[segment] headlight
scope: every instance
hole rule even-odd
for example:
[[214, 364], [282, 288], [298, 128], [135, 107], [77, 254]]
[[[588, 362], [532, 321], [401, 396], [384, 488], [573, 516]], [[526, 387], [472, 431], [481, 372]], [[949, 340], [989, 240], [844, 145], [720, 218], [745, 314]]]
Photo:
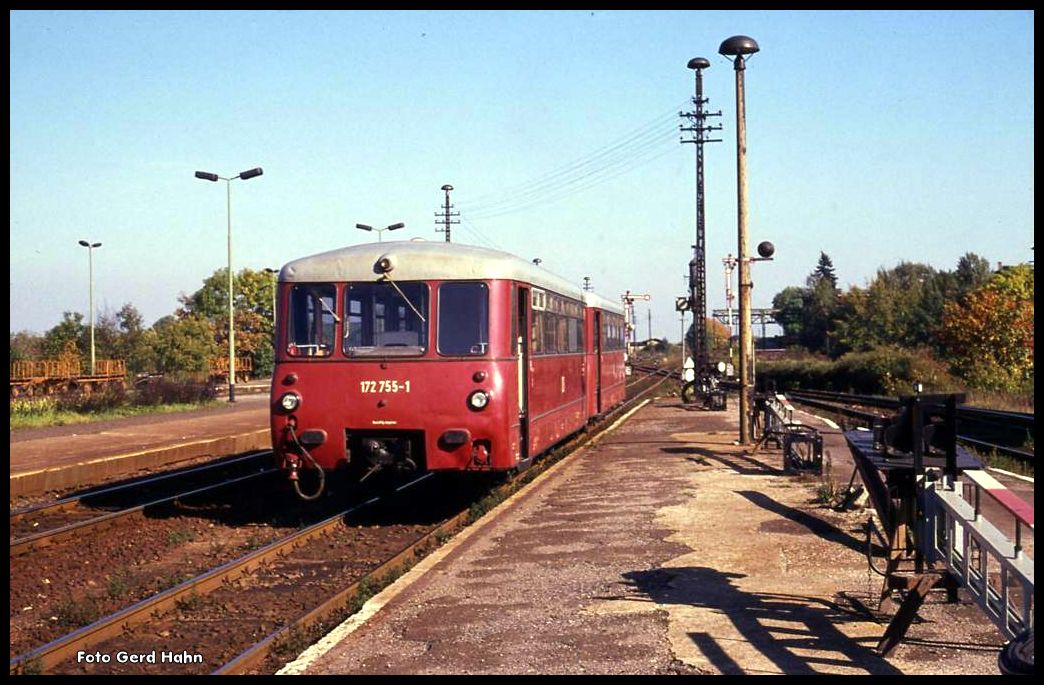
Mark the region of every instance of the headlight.
[[468, 397], [468, 403], [469, 407], [475, 410], [480, 410], [486, 407], [489, 401], [489, 396], [484, 390], [478, 390], [471, 393]]
[[283, 394], [279, 401], [280, 405], [284, 411], [289, 412], [295, 411], [299, 406], [301, 402], [301, 399], [299, 395], [293, 392]]

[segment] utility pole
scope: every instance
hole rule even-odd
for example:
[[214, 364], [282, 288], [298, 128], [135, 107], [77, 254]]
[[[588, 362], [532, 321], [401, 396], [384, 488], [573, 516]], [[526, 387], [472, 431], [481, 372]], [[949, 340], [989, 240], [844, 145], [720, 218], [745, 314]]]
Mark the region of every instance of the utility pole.
[[739, 364], [740, 379], [739, 414], [740, 427], [738, 444], [747, 445], [753, 441], [753, 353], [751, 329], [751, 293], [750, 264], [747, 257], [746, 154], [745, 100], [744, 77], [746, 62], [745, 56], [759, 52], [758, 43], [750, 37], [738, 35], [724, 40], [719, 48], [719, 55], [732, 56], [736, 82], [737, 151], [737, 194], [738, 272], [740, 327]]
[[647, 310], [648, 332], [647, 341], [652, 340], [651, 325], [651, 309]]
[[583, 285], [583, 291], [588, 292], [592, 291], [591, 283], [591, 279], [588, 275], [582, 278], [584, 282]]
[[453, 186], [449, 184], [444, 184], [441, 189], [445, 192], [445, 199], [442, 213], [436, 212], [436, 224], [443, 223], [443, 228], [436, 229], [436, 232], [445, 232], [445, 242], [451, 242], [451, 224], [460, 224], [460, 221], [452, 218], [460, 216], [460, 212], [450, 212], [453, 206], [450, 202], [449, 192], [453, 190]]
[[702, 70], [710, 66], [710, 61], [702, 57], [695, 57], [686, 66], [695, 72], [695, 96], [691, 99], [696, 108], [691, 112], [679, 112], [679, 116], [689, 120], [690, 126], [679, 126], [680, 131], [693, 134], [691, 139], [680, 139], [681, 143], [692, 143], [696, 145], [696, 241], [693, 258], [689, 263], [689, 305], [694, 314], [694, 341], [693, 358], [697, 371], [704, 369], [709, 363], [709, 353], [707, 349], [706, 310], [706, 266], [704, 170], [704, 144], [710, 142], [721, 142], [720, 139], [710, 139], [706, 137], [709, 132], [722, 129], [721, 125], [716, 126], [708, 125], [706, 119], [713, 116], [721, 116], [721, 111], [712, 113], [704, 111], [704, 105], [710, 100], [703, 97], [703, 87]]

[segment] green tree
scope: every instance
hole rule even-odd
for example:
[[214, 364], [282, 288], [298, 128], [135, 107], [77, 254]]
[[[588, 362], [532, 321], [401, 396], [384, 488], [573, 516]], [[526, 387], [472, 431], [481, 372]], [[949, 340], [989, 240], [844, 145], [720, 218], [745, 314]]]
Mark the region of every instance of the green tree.
[[[272, 289], [273, 277], [262, 271], [243, 269], [235, 277], [233, 285], [234, 298], [235, 344], [236, 356], [251, 356], [255, 373], [262, 374], [271, 373], [274, 357], [272, 346]], [[228, 269], [219, 269], [204, 281], [203, 287], [191, 295], [178, 297], [181, 305], [177, 313], [178, 317], [197, 317], [207, 321], [214, 332], [218, 350], [216, 356], [228, 356]]]
[[993, 276], [988, 260], [973, 253], [968, 252], [958, 260], [955, 274], [958, 297], [962, 297], [984, 285]]
[[940, 282], [935, 282], [937, 272], [932, 267], [917, 263], [902, 262], [892, 269], [879, 269], [873, 281], [864, 289], [854, 287], [843, 297], [844, 303], [839, 312], [844, 315], [835, 324], [837, 339], [847, 348], [857, 351], [865, 351], [884, 345], [904, 347], [916, 347], [930, 344], [933, 340], [933, 330], [939, 319], [944, 300], [938, 294]]
[[10, 361], [37, 360], [43, 358], [44, 339], [42, 335], [26, 330], [15, 333], [11, 333], [9, 349]]
[[817, 265], [807, 278], [804, 289], [792, 286], [778, 293], [773, 299], [774, 317], [784, 330], [784, 345], [798, 344], [811, 351], [832, 354], [837, 353], [837, 346], [834, 341], [832, 327], [839, 304], [836, 274], [831, 260], [825, 252], [821, 252]]
[[805, 304], [804, 289], [796, 286], [789, 286], [776, 294], [772, 302], [774, 317], [783, 330], [784, 338], [784, 344], [788, 346], [798, 344], [801, 338], [804, 325], [804, 308]]
[[837, 287], [837, 279], [834, 267], [832, 261], [826, 253], [821, 251], [820, 257], [817, 266], [811, 277], [817, 281], [828, 280], [832, 286], [835, 290]]
[[215, 341], [216, 335], [212, 323], [202, 317], [194, 315], [186, 315], [181, 317], [169, 316], [160, 319], [153, 327], [155, 338], [154, 349], [156, 368], [160, 373], [202, 373], [208, 371], [211, 359], [219, 355], [220, 349]]
[[84, 315], [77, 312], [64, 312], [62, 321], [44, 334], [42, 352], [44, 357], [50, 359], [56, 359], [69, 352], [69, 344], [71, 343], [82, 360], [89, 358], [89, 327], [83, 323]]
[[126, 303], [115, 315], [117, 326], [120, 333], [115, 354], [117, 358], [125, 360], [127, 365], [128, 372], [132, 374], [145, 373], [158, 370], [155, 351], [156, 331], [144, 327], [144, 319], [138, 310], [130, 303]]

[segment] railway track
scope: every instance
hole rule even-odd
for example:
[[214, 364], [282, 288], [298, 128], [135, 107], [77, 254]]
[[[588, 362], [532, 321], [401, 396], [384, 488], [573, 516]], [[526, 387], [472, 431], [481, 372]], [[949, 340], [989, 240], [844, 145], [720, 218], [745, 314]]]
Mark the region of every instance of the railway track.
[[[958, 406], [957, 417], [959, 429], [957, 440], [973, 447], [978, 451], [995, 452], [1015, 459], [1030, 466], [1034, 463], [1034, 453], [1021, 447], [1025, 438], [1034, 434], [1034, 414], [1007, 412], [970, 407]], [[833, 412], [849, 418], [868, 426], [886, 413], [874, 411], [865, 411], [867, 407], [878, 409], [895, 410], [900, 404], [897, 398], [858, 395], [820, 391], [789, 391], [785, 394], [791, 401]]]
[[215, 461], [199, 466], [160, 474], [110, 487], [91, 490], [53, 502], [13, 510], [10, 514], [10, 555], [14, 557], [57, 541], [98, 531], [117, 525], [129, 517], [140, 516], [190, 497], [211, 492], [273, 473], [275, 469], [266, 467], [271, 455], [269, 450]]
[[[356, 608], [367, 595], [494, 504], [521, 487], [542, 470], [608, 426], [612, 420], [643, 395], [663, 382], [666, 378], [651, 376], [633, 381], [627, 388], [632, 398], [589, 431], [567, 443], [517, 478], [493, 490], [480, 502], [466, 492], [464, 505], [452, 513], [444, 511], [433, 521], [418, 527], [416, 522], [384, 522], [373, 529], [373, 536], [361, 535], [357, 517], [367, 514], [380, 523], [380, 506], [398, 514], [402, 507], [395, 504], [404, 487], [381, 498], [368, 500], [227, 563], [11, 659], [10, 673], [59, 672], [156, 672], [155, 668], [137, 671], [130, 665], [76, 663], [77, 654], [157, 653], [176, 636], [178, 644], [221, 645], [220, 654], [208, 647], [210, 654], [198, 670], [179, 664], [177, 673], [240, 672], [261, 668], [280, 653], [290, 658], [330, 621], [338, 621]], [[310, 582], [317, 574], [332, 576], [335, 587], [314, 588]], [[440, 501], [421, 508], [427, 518], [431, 516]], [[373, 550], [392, 548], [396, 551], [376, 559]], [[414, 492], [405, 502], [424, 505], [424, 500]], [[119, 645], [109, 652], [106, 643], [118, 639]], [[222, 625], [231, 626], [229, 631], [218, 631]], [[300, 614], [288, 623], [285, 616]], [[237, 593], [229, 589], [238, 587], [246, 591]], [[445, 501], [443, 488], [438, 496]]]

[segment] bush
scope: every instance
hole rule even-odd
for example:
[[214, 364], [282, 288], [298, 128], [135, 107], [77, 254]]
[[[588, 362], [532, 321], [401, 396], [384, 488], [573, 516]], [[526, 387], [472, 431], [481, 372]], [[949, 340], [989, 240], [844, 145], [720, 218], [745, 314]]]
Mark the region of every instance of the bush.
[[48, 397], [35, 397], [31, 398], [23, 398], [15, 399], [10, 401], [10, 419], [23, 418], [27, 418], [52, 414], [58, 409], [58, 403], [54, 398]]
[[96, 389], [89, 393], [81, 392], [75, 395], [60, 397], [57, 402], [59, 410], [70, 411], [83, 414], [96, 413], [121, 407], [126, 405], [128, 401], [126, 389], [120, 384]]
[[914, 382], [922, 382], [925, 392], [952, 392], [960, 389], [960, 384], [949, 374], [946, 365], [936, 359], [926, 350], [908, 350], [892, 347], [881, 347], [865, 352], [850, 352], [834, 362], [823, 359], [784, 360], [776, 362], [763, 362], [756, 367], [759, 387], [773, 387], [778, 391], [809, 389], [876, 395], [898, 395], [911, 393]]
[[152, 406], [164, 404], [174, 404], [178, 403], [199, 404], [214, 400], [216, 396], [216, 388], [210, 382], [186, 379], [150, 378], [137, 386], [133, 403], [140, 406]]

